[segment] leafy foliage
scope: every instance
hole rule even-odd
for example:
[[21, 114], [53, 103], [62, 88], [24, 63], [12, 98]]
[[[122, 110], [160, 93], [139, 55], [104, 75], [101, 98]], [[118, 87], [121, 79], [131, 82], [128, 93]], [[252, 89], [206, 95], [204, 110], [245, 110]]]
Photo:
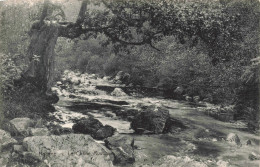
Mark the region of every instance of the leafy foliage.
[[24, 64], [18, 64], [20, 63], [15, 61], [20, 59], [19, 55], [1, 54], [0, 55], [0, 60], [1, 58], [0, 67], [1, 75], [0, 73], [1, 87], [2, 93], [6, 93], [8, 90], [12, 90], [14, 87], [13, 81], [16, 79], [18, 79], [20, 76], [20, 74], [24, 68]]

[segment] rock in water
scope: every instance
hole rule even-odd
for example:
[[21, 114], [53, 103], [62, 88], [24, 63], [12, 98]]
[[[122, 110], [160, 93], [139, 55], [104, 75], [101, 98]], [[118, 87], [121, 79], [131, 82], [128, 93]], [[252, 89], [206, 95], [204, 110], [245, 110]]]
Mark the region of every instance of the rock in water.
[[122, 96], [126, 96], [128, 95], [124, 92], [123, 91], [121, 88], [115, 88], [113, 92], [110, 94], [113, 96], [118, 96], [116, 97]]
[[13, 145], [17, 143], [17, 141], [11, 137], [11, 135], [7, 132], [3, 130], [0, 129], [0, 152], [4, 149], [5, 149], [12, 146]]
[[260, 160], [260, 155], [254, 152], [250, 153], [248, 158], [252, 161], [255, 160]]
[[70, 135], [52, 136], [38, 136], [28, 137], [23, 140], [23, 144], [26, 149], [33, 155], [46, 163], [46, 165], [54, 167], [58, 167], [65, 166], [63, 167], [78, 166], [85, 166], [90, 167], [94, 166], [103, 167], [112, 167], [113, 157], [112, 153], [102, 145], [95, 142], [92, 137], [88, 135], [78, 134], [68, 134]]
[[128, 136], [120, 135], [115, 135], [117, 136], [110, 137], [105, 140], [105, 146], [109, 149], [111, 150], [114, 155], [114, 163], [122, 165], [131, 164], [135, 162], [134, 153], [134, 140], [132, 137]]
[[181, 121], [174, 118], [171, 118], [171, 117], [167, 119], [164, 130], [163, 129], [163, 133], [174, 133], [179, 132], [183, 130], [189, 128], [181, 122]]
[[111, 126], [107, 125], [106, 125], [102, 127], [92, 136], [93, 138], [98, 140], [102, 140], [108, 137], [111, 137], [114, 133], [116, 130], [116, 129]]
[[237, 145], [240, 145], [240, 140], [237, 134], [231, 133], [229, 133], [226, 139], [228, 142], [233, 143]]
[[36, 123], [32, 120], [28, 118], [15, 118], [10, 121], [10, 125], [11, 125], [9, 130], [10, 130], [11, 133], [17, 135], [29, 136], [30, 135], [29, 128], [29, 127], [33, 127], [35, 124]]
[[103, 128], [103, 124], [98, 120], [91, 117], [89, 118], [84, 118], [80, 120], [76, 123], [74, 124], [72, 128], [75, 133], [79, 133], [88, 134], [94, 135], [102, 126]]
[[150, 131], [156, 134], [161, 133], [162, 133], [165, 127], [166, 121], [169, 117], [169, 112], [167, 109], [153, 105], [154, 106], [149, 106], [148, 108], [136, 115], [133, 119], [131, 123], [131, 128], [137, 132], [141, 129], [145, 130]]
[[246, 145], [252, 145], [252, 144], [251, 140], [247, 140], [246, 143]]

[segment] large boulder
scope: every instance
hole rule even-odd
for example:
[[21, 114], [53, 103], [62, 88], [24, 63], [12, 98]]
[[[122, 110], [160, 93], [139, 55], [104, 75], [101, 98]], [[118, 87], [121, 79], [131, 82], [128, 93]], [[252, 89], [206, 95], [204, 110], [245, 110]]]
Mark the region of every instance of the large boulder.
[[11, 146], [17, 143], [17, 141], [11, 137], [11, 135], [7, 132], [1, 129], [0, 130], [0, 152], [5, 149], [10, 148], [11, 148]]
[[115, 88], [111, 94], [113, 96], [118, 96], [116, 97], [123, 96], [127, 96], [127, 94], [120, 88]]
[[[183, 157], [177, 157], [172, 155], [168, 155], [166, 156], [165, 156], [156, 161], [152, 167], [207, 167], [207, 164], [206, 164], [202, 162], [197, 161], [187, 156]], [[151, 165], [145, 165], [142, 167], [151, 167]]]
[[94, 135], [102, 126], [103, 128], [103, 124], [98, 120], [91, 117], [87, 118], [84, 118], [80, 120], [76, 123], [74, 124], [72, 128], [75, 133], [79, 133], [88, 134]]
[[141, 132], [146, 130], [156, 134], [161, 133], [162, 133], [165, 127], [166, 121], [169, 117], [169, 111], [166, 109], [162, 107], [158, 107], [158, 106], [153, 105], [151, 106], [150, 106], [146, 109], [138, 114], [134, 117], [131, 123], [131, 127], [136, 133]]
[[112, 167], [113, 157], [112, 153], [110, 151], [100, 144], [95, 142], [92, 137], [88, 135], [78, 134], [68, 134], [70, 135], [52, 136], [38, 136], [28, 137], [23, 140], [23, 145], [28, 151], [31, 155], [35, 156], [35, 159], [39, 159], [49, 166], [55, 167], [59, 167], [64, 166], [64, 167], [75, 166], [82, 166], [95, 167], [99, 166], [106, 167]]
[[115, 133], [116, 129], [111, 126], [107, 125], [104, 126], [99, 129], [99, 130], [94, 133], [92, 137], [95, 139], [100, 140], [102, 140], [108, 137], [110, 137]]
[[34, 126], [35, 125], [35, 121], [34, 121], [29, 118], [15, 118], [11, 120], [9, 125], [8, 129], [11, 133], [11, 134], [15, 135], [19, 135], [28, 136], [30, 135], [30, 128]]
[[134, 138], [133, 138], [129, 136], [120, 135], [116, 135], [108, 138], [105, 140], [105, 146], [112, 151], [113, 154], [115, 159], [114, 160], [114, 164], [121, 165], [131, 164], [135, 162], [134, 153]]

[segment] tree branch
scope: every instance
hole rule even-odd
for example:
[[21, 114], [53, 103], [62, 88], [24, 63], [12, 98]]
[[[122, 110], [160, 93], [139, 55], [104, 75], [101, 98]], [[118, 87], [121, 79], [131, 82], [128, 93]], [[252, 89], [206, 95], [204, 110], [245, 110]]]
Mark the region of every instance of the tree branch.
[[44, 19], [47, 17], [49, 4], [50, 3], [49, 0], [44, 0], [44, 4], [42, 13], [40, 19], [40, 24], [43, 24]]
[[83, 0], [81, 6], [78, 16], [76, 23], [76, 24], [80, 25], [79, 24], [83, 23], [85, 17], [85, 13], [87, 8], [87, 0]]
[[65, 37], [67, 38], [74, 39], [79, 37], [83, 34], [85, 34], [89, 32], [101, 32], [107, 29], [112, 28], [111, 26], [101, 27], [96, 27], [82, 28], [82, 26], [77, 24], [78, 23], [66, 22], [59, 22], [59, 37]]
[[157, 48], [154, 46], [153, 47], [152, 41], [150, 44], [151, 48], [152, 48], [158, 51], [162, 51], [161, 50]]

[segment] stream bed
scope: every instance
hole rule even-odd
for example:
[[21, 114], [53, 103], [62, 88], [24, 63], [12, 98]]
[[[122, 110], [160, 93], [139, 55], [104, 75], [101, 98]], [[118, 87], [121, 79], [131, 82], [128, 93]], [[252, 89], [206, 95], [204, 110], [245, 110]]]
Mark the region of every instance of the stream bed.
[[[65, 71], [62, 82], [57, 82], [56, 86], [52, 88], [59, 96], [60, 100], [55, 106], [56, 112], [49, 114], [54, 118], [53, 123], [61, 125], [62, 127], [71, 128], [76, 121], [84, 117], [93, 117], [97, 119], [104, 125], [109, 125], [117, 129], [117, 133], [121, 135], [128, 135], [134, 137], [136, 147], [135, 154], [135, 163], [131, 166], [139, 166], [143, 164], [151, 165], [164, 156], [171, 155], [179, 157], [188, 157], [207, 164], [207, 166], [218, 166], [223, 167], [227, 166], [250, 167], [258, 166], [260, 160], [250, 160], [248, 155], [253, 154], [259, 155], [259, 136], [248, 132], [244, 130], [246, 126], [244, 122], [221, 122], [210, 117], [201, 112], [199, 107], [192, 105], [185, 101], [179, 101], [170, 99], [166, 99], [161, 96], [145, 96], [141, 93], [132, 91], [132, 88], [128, 88], [123, 85], [115, 84], [106, 77], [101, 79], [93, 74], [82, 74], [69, 71]], [[183, 131], [177, 132], [173, 134], [135, 134], [130, 127], [130, 120], [121, 118], [116, 115], [117, 112], [121, 112], [133, 109], [137, 110], [141, 110], [142, 106], [149, 106], [154, 105], [162, 106], [168, 109], [171, 117], [181, 120], [188, 128]], [[238, 135], [241, 142], [240, 146], [226, 141], [226, 138], [229, 133], [234, 133]], [[122, 88], [126, 94], [121, 96], [112, 96], [111, 93], [115, 88]], [[247, 146], [248, 139], [252, 144]]]

